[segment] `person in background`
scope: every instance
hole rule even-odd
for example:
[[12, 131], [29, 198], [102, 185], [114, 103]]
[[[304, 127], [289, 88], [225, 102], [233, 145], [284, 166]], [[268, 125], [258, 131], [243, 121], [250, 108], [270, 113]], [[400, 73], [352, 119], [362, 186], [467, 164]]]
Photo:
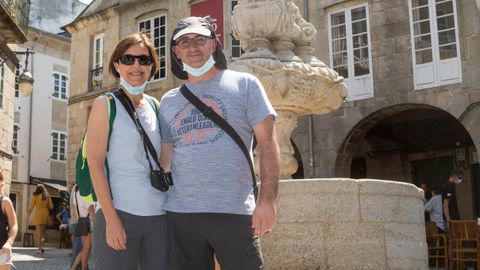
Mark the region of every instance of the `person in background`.
[[440, 233], [445, 233], [446, 231], [445, 224], [443, 216], [443, 207], [442, 200], [441, 189], [437, 187], [434, 187], [431, 192], [432, 196], [424, 206], [425, 211], [429, 213], [430, 219], [430, 221], [435, 222], [436, 225], [439, 232]]
[[[93, 104], [87, 127], [87, 156], [92, 183], [98, 200], [96, 217], [93, 232], [93, 252], [95, 259], [96, 270], [133, 270], [139, 267], [143, 270], [166, 270], [168, 262], [168, 234], [167, 223], [163, 206], [167, 193], [152, 187], [149, 174], [160, 169], [145, 146], [136, 124], [140, 123], [153, 146], [155, 152], [159, 155], [161, 141], [158, 122], [158, 114], [148, 100], [158, 103], [157, 100], [144, 94], [146, 84], [157, 72], [159, 65], [155, 48], [148, 37], [143, 34], [132, 34], [122, 39], [115, 47], [110, 58], [109, 71], [118, 80], [121, 88], [115, 91], [115, 97], [99, 96]], [[115, 120], [110, 131], [108, 108], [109, 99], [114, 99], [116, 110]], [[120, 100], [127, 102], [139, 122], [134, 122]], [[109, 168], [109, 178], [106, 174], [105, 159], [107, 159]]]
[[[429, 200], [431, 197], [431, 191], [430, 191], [428, 183], [426, 181], [422, 181], [424, 182], [421, 182], [420, 187], [423, 191], [424, 193], [424, 204], [426, 204]], [[425, 222], [431, 221], [430, 218], [430, 216], [428, 212], [425, 212]]]
[[18, 226], [16, 213], [11, 200], [6, 196], [4, 196], [4, 180], [2, 172], [0, 170], [0, 201], [1, 205], [0, 218], [0, 244], [2, 248], [0, 255], [0, 270], [7, 270], [11, 269], [12, 263], [12, 247], [16, 237], [18, 230]]
[[67, 230], [68, 230], [68, 225], [70, 217], [70, 214], [66, 206], [62, 205], [62, 211], [61, 211], [56, 215], [56, 219], [58, 220], [60, 224], [59, 229], [60, 231]]
[[443, 208], [445, 219], [447, 223], [452, 220], [459, 220], [460, 216], [458, 210], [456, 195], [455, 186], [460, 184], [463, 179], [463, 170], [458, 168], [454, 168], [451, 173], [449, 178], [442, 188], [442, 192]]
[[256, 202], [249, 162], [238, 146], [227, 133], [200, 112], [183, 96], [178, 88], [169, 91], [162, 97], [159, 116], [161, 125], [162, 139], [161, 164], [166, 170], [171, 168], [174, 184], [170, 190], [165, 208], [173, 239], [170, 270], [214, 270], [214, 254], [222, 269], [237, 269], [244, 270], [263, 269], [263, 259], [260, 246], [259, 237], [270, 232], [276, 224], [276, 202], [279, 173], [279, 150], [275, 133], [274, 121], [276, 114], [259, 80], [251, 74], [228, 70], [223, 50], [212, 26], [207, 19], [198, 17], [188, 17], [178, 22], [173, 32], [170, 51], [172, 72], [180, 79], [186, 80], [185, 85], [204, 102], [228, 121], [239, 135], [249, 152], [249, 158], [252, 158], [253, 137], [255, 136], [259, 150], [261, 188]]
[[28, 209], [27, 220], [26, 224], [28, 224], [29, 219], [32, 212], [35, 208], [35, 214], [32, 221], [33, 225], [35, 225], [37, 238], [38, 248], [35, 252], [40, 253], [44, 253], [45, 231], [48, 224], [49, 217], [49, 211], [53, 209], [53, 205], [52, 200], [49, 194], [44, 185], [39, 184], [34, 192]]
[[[70, 266], [71, 268], [78, 254], [82, 251], [83, 247], [81, 239], [81, 237], [75, 235], [75, 231], [77, 226], [78, 218], [78, 214], [76, 210], [75, 193], [78, 189], [76, 184], [73, 182], [74, 183], [72, 187], [70, 192], [69, 203], [69, 208], [74, 210], [70, 212], [70, 214], [69, 233], [71, 234], [72, 238], [72, 250], [71, 252], [72, 256]], [[77, 266], [76, 270], [81, 270], [81, 263]], [[89, 269], [88, 262], [85, 268]]]
[[79, 232], [80, 227], [80, 223], [77, 223], [75, 234], [75, 236], [79, 236], [81, 239], [82, 249], [76, 256], [71, 266], [71, 270], [76, 270], [81, 264], [81, 270], [87, 270], [88, 265], [88, 261], [91, 249], [92, 231], [93, 226], [93, 222], [95, 218], [94, 205], [88, 202], [81, 197], [79, 190], [74, 190], [76, 191], [72, 195], [74, 198], [76, 205], [73, 211], [77, 211], [78, 218], [85, 217], [89, 218], [89, 225], [84, 232]]

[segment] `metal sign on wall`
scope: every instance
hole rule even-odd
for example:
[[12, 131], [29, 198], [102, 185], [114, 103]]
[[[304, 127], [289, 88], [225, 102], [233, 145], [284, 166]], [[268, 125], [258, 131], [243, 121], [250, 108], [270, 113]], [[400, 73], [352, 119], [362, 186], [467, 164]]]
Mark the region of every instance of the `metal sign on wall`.
[[223, 32], [223, 0], [208, 0], [197, 3], [191, 5], [191, 16], [196, 16], [201, 17], [210, 16], [212, 25], [214, 28], [222, 46], [224, 45]]

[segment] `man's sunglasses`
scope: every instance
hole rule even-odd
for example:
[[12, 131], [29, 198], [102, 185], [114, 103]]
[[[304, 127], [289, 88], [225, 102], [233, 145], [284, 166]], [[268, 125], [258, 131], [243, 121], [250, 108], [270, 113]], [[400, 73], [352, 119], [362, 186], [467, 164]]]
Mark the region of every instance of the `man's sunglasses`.
[[192, 39], [186, 38], [180, 40], [176, 42], [176, 45], [180, 47], [181, 49], [185, 49], [190, 47], [192, 43], [196, 46], [201, 46], [205, 45], [208, 39], [210, 39], [209, 37], [203, 36], [197, 36]]
[[151, 65], [153, 61], [152, 57], [151, 57], [147, 55], [135, 55], [127, 54], [119, 57], [120, 64], [121, 63], [125, 65], [133, 65], [135, 61], [135, 59], [138, 59], [138, 63], [141, 65], [146, 66]]

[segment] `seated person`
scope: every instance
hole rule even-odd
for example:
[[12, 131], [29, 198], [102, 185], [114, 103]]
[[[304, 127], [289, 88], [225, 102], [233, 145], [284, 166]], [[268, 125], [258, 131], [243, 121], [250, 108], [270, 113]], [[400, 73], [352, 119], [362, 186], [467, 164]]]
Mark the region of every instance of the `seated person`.
[[436, 187], [432, 189], [432, 197], [425, 203], [424, 208], [426, 212], [429, 212], [430, 216], [430, 221], [435, 222], [436, 225], [439, 232], [443, 234], [446, 231], [445, 224], [443, 217], [443, 207], [441, 191], [438, 187]]

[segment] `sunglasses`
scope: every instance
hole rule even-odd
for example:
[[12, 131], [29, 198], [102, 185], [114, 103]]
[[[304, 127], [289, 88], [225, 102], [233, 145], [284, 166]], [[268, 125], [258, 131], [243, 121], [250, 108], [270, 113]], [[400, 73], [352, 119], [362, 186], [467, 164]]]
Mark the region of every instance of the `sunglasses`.
[[152, 64], [153, 60], [152, 57], [151, 57], [147, 55], [135, 55], [127, 54], [119, 57], [120, 64], [121, 63], [125, 65], [133, 65], [135, 61], [135, 59], [138, 59], [138, 63], [143, 66], [147, 66]]
[[190, 47], [192, 43], [196, 46], [201, 46], [205, 45], [208, 39], [210, 39], [209, 37], [201, 36], [197, 36], [192, 39], [186, 38], [180, 40], [176, 42], [176, 45], [180, 47], [181, 49], [185, 49]]

